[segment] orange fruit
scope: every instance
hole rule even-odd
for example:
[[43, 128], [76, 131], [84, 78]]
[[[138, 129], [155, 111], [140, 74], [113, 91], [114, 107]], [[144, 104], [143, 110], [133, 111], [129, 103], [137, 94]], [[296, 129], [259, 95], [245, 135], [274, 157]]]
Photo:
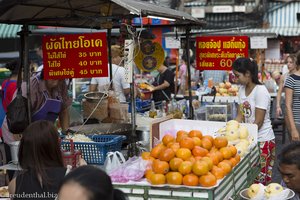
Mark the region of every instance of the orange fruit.
[[214, 139], [211, 135], [206, 135], [201, 138], [204, 139], [205, 138], [210, 140], [213, 145]]
[[170, 148], [166, 148], [166, 149], [162, 151], [159, 155], [158, 159], [162, 161], [166, 161], [168, 162], [173, 158], [175, 157], [175, 152]]
[[178, 169], [178, 173], [179, 172], [183, 175], [185, 175], [191, 173], [193, 164], [189, 161], [183, 161], [180, 165]]
[[192, 137], [192, 138], [194, 142], [194, 146], [201, 146], [202, 144], [202, 142], [200, 138], [196, 137]]
[[226, 137], [222, 136], [217, 136], [214, 140], [213, 144], [216, 148], [220, 149], [218, 148], [226, 147], [228, 145], [228, 141]]
[[232, 167], [235, 167], [238, 163], [238, 161], [233, 157], [228, 160], [232, 163]]
[[150, 153], [151, 152], [142, 152], [141, 156], [143, 160], [149, 160], [151, 156]]
[[208, 150], [202, 147], [196, 146], [195, 146], [192, 151], [193, 156], [199, 156], [203, 157], [207, 155], [208, 151]]
[[188, 132], [183, 130], [179, 130], [178, 132], [177, 130], [176, 136], [178, 137], [183, 135], [188, 136]]
[[240, 162], [240, 158], [241, 159], [239, 154], [236, 154], [234, 158], [238, 161], [236, 162]]
[[213, 174], [209, 173], [205, 175], [202, 175], [199, 179], [199, 184], [203, 187], [211, 187], [215, 185], [216, 185], [217, 181], [217, 179]]
[[196, 160], [194, 156], [192, 156], [185, 161], [189, 161], [193, 164]]
[[181, 158], [174, 157], [174, 158], [170, 160], [169, 165], [171, 170], [174, 171], [178, 171], [178, 169], [180, 165], [183, 161]]
[[208, 173], [209, 169], [208, 163], [202, 160], [200, 160], [196, 161], [193, 165], [192, 170], [194, 174], [200, 176]]
[[152, 175], [151, 175], [150, 179], [150, 183], [154, 185], [156, 185], [165, 184], [166, 182], [166, 180], [165, 175], [161, 174], [154, 174]]
[[219, 158], [217, 154], [215, 153], [208, 153], [210, 154], [206, 156], [210, 157], [213, 163], [213, 165], [217, 165], [219, 162]]
[[168, 184], [177, 185], [181, 185], [182, 183], [183, 177], [181, 173], [177, 172], [168, 172], [166, 175], [166, 181]]
[[152, 168], [154, 173], [159, 174], [165, 174], [169, 172], [169, 166], [168, 162], [164, 161], [161, 161], [157, 159], [153, 161]]
[[176, 142], [180, 143], [181, 139], [182, 141], [183, 139], [189, 137], [186, 135], [180, 135], [176, 137]]
[[212, 153], [218, 151], [218, 148], [214, 147], [216, 146], [211, 146], [213, 147], [210, 149], [210, 153], [211, 151]]
[[206, 138], [203, 137], [202, 140], [202, 147], [208, 150], [210, 150], [211, 149], [213, 144], [210, 139]]
[[219, 158], [219, 162], [221, 162], [224, 158], [223, 159], [223, 155], [220, 151], [216, 151], [215, 153], [218, 157]]
[[228, 159], [232, 157], [232, 153], [229, 147], [222, 147], [222, 149], [221, 147], [219, 151], [222, 153], [224, 159]]
[[153, 174], [155, 174], [152, 169], [149, 169], [145, 171], [145, 177], [150, 183], [150, 179]]
[[167, 146], [169, 143], [174, 142], [175, 142], [175, 140], [174, 136], [170, 135], [171, 134], [167, 134], [163, 136], [162, 140], [163, 144]]
[[175, 154], [180, 147], [180, 144], [176, 142], [174, 143], [169, 143], [168, 146], [170, 148], [174, 151]]
[[223, 170], [225, 175], [226, 175], [230, 172], [232, 168], [231, 168], [230, 164], [229, 164], [225, 162], [221, 161], [217, 166]]
[[209, 172], [211, 170], [213, 166], [213, 162], [211, 158], [209, 157], [203, 157], [201, 160], [205, 161], [208, 165]]
[[188, 174], [184, 176], [182, 181], [183, 185], [190, 186], [198, 186], [199, 182], [199, 180], [198, 176], [195, 176], [197, 175], [190, 173], [192, 174]]
[[234, 145], [230, 145], [227, 147], [229, 147], [232, 153], [232, 156], [235, 156], [237, 154], [237, 150], [235, 146]]
[[233, 165], [232, 162], [230, 160], [224, 159], [226, 160], [221, 161], [224, 162], [228, 163], [231, 167], [232, 169]]
[[211, 169], [211, 173], [218, 179], [220, 179], [224, 178], [225, 175], [223, 170], [220, 168], [216, 166], [213, 166], [212, 171]]
[[189, 137], [186, 137], [182, 139], [179, 143], [181, 148], [187, 148], [191, 150], [193, 149], [195, 145], [194, 146], [194, 141], [193, 139]]
[[178, 149], [176, 153], [176, 157], [180, 158], [184, 160], [186, 160], [190, 158], [192, 154], [190, 149], [185, 148], [181, 148], [179, 149]]
[[199, 137], [197, 138], [201, 139], [203, 135], [202, 136], [202, 132], [199, 130], [191, 130], [188, 134], [188, 136], [192, 138], [193, 137]]
[[152, 149], [150, 152], [150, 155], [155, 158], [158, 158], [160, 153], [165, 149], [165, 147], [161, 145], [158, 145], [153, 148]]

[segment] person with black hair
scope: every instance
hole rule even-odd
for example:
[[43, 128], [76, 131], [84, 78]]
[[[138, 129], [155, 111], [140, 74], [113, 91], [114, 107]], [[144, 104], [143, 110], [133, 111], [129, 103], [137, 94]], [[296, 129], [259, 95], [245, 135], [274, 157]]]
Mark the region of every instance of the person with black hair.
[[239, 94], [238, 99], [239, 107], [236, 119], [239, 122], [250, 123], [258, 125], [258, 141], [261, 151], [261, 171], [258, 177], [257, 182], [267, 185], [271, 181], [272, 173], [272, 168], [274, 164], [275, 152], [275, 137], [274, 132], [272, 128], [270, 117], [270, 112], [271, 98], [269, 93], [266, 87], [259, 82], [258, 77], [258, 67], [255, 61], [249, 58], [240, 57], [235, 60], [232, 65], [234, 74], [241, 86], [238, 93]]
[[278, 156], [279, 164], [278, 169], [281, 174], [283, 182], [282, 183], [283, 186], [287, 187], [295, 192], [295, 196], [291, 199], [294, 200], [300, 200], [300, 142], [296, 141], [289, 144], [282, 149]]
[[157, 69], [159, 73], [155, 80], [153, 84], [154, 87], [151, 88], [151, 91], [153, 91], [153, 100], [156, 102], [160, 102], [164, 100], [169, 101], [171, 100], [171, 93], [174, 93], [175, 88], [174, 79], [174, 73], [168, 69], [165, 65], [162, 65]]
[[76, 169], [71, 172], [67, 175], [65, 177], [60, 187], [58, 195], [58, 200], [117, 200], [126, 200], [127, 196], [121, 191], [117, 189], [114, 189], [110, 178], [105, 172], [98, 168], [94, 166], [90, 166], [86, 165], [88, 166], [83, 166]]
[[[21, 173], [9, 183], [9, 193], [12, 195], [13, 199], [26, 199], [26, 195], [32, 195], [37, 194], [36, 199], [54, 199], [57, 195], [60, 183], [62, 182], [67, 170], [64, 166], [57, 129], [51, 122], [43, 120], [31, 123], [23, 132], [23, 136], [20, 142], [18, 158], [19, 159], [19, 163], [22, 169]], [[28, 199], [35, 199], [33, 197]]]

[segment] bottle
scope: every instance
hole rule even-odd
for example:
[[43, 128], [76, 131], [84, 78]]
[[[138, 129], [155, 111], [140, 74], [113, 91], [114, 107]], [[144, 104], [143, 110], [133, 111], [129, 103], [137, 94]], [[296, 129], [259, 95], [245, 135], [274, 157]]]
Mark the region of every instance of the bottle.
[[155, 103], [152, 99], [151, 103], [151, 107], [149, 113], [149, 117], [151, 118], [155, 118], [157, 116], [157, 112], [155, 108]]

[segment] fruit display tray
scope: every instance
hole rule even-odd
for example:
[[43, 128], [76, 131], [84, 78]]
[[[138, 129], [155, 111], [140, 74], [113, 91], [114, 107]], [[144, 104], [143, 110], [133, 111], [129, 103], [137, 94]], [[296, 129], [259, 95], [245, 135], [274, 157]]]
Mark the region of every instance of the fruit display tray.
[[251, 152], [246, 155], [236, 167], [224, 178], [218, 183], [218, 186], [209, 188], [199, 187], [178, 186], [168, 185], [167, 184], [154, 186], [145, 181], [138, 182], [118, 183], [114, 183], [114, 187], [120, 189], [127, 194], [130, 200], [145, 200], [147, 199], [156, 200], [220, 200], [239, 199], [239, 193], [241, 190], [250, 186], [255, 178], [259, 174], [260, 168], [259, 164], [260, 152], [258, 145], [256, 145]]

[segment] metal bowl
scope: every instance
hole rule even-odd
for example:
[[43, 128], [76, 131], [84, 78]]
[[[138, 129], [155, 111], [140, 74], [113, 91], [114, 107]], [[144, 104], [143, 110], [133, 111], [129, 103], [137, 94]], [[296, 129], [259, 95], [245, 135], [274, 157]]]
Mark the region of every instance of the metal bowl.
[[99, 101], [101, 98], [106, 99], [108, 98], [108, 95], [106, 93], [100, 92], [90, 92], [85, 94], [84, 95], [85, 99], [88, 101], [94, 102], [95, 101]]

